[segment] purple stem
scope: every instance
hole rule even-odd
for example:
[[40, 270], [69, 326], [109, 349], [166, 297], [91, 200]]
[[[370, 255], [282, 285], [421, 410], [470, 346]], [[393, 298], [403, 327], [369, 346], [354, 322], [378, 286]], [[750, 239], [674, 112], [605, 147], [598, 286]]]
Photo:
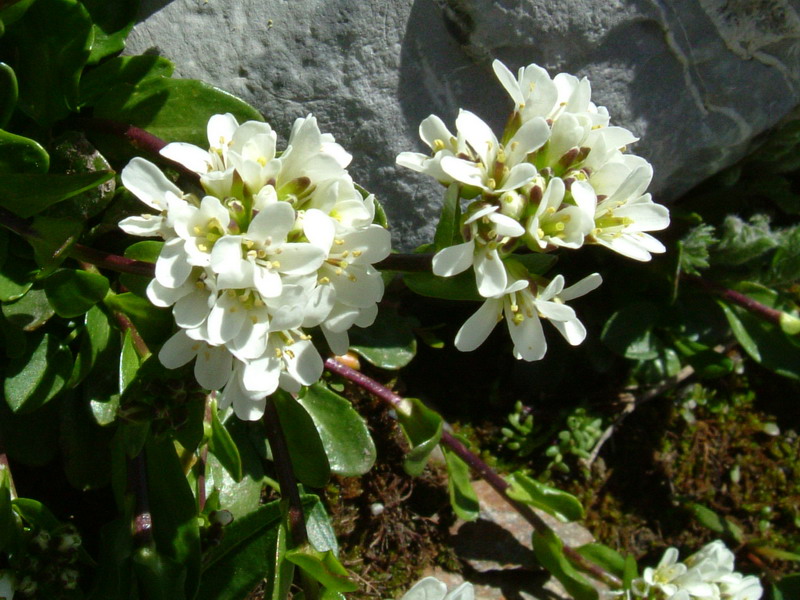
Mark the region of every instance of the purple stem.
[[140, 547], [149, 545], [153, 542], [152, 519], [149, 504], [149, 496], [144, 452], [140, 452], [136, 457], [128, 460], [128, 485], [135, 498], [133, 530], [132, 536], [135, 544]]
[[287, 516], [291, 541], [294, 546], [301, 546], [308, 540], [303, 508], [292, 466], [291, 460], [277, 409], [272, 398], [268, 397], [266, 402], [265, 413], [263, 419], [269, 444], [272, 451], [276, 473], [282, 497], [288, 500], [288, 512]]
[[[543, 533], [551, 531], [550, 527], [527, 505], [517, 501], [508, 496], [508, 490], [511, 486], [480, 458], [469, 450], [458, 439], [443, 430], [441, 441], [466, 463], [483, 479], [538, 532]], [[325, 360], [325, 368], [353, 382], [396, 409], [403, 409], [404, 399], [376, 381], [358, 371], [346, 366], [332, 358]], [[617, 577], [584, 558], [573, 548], [564, 543], [563, 552], [573, 563], [599, 580], [617, 588], [621, 586], [621, 582]]]
[[732, 303], [740, 306], [760, 317], [778, 326], [782, 325], [781, 324], [782, 311], [767, 306], [739, 292], [709, 281], [695, 275], [686, 274], [682, 274], [682, 277], [698, 285]]

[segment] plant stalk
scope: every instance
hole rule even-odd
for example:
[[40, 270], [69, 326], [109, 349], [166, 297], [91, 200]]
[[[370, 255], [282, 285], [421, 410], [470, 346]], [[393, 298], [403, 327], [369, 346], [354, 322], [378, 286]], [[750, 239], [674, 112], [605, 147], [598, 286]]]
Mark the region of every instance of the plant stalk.
[[709, 281], [699, 276], [687, 274], [681, 274], [682, 277], [704, 288], [711, 293], [717, 295], [726, 300], [741, 307], [758, 316], [780, 327], [783, 312], [765, 305], [739, 292]]
[[288, 503], [287, 516], [291, 541], [294, 547], [304, 545], [308, 539], [303, 508], [284, 434], [282, 429], [278, 412], [272, 397], [267, 397], [263, 420], [267, 437], [273, 456], [278, 481], [282, 498], [286, 499]]
[[[472, 470], [483, 479], [538, 532], [544, 533], [552, 530], [528, 505], [512, 499], [507, 493], [511, 486], [479, 457], [448, 432], [443, 431], [441, 441], [445, 445], [469, 465]], [[329, 357], [325, 362], [325, 368], [353, 382], [396, 409], [403, 410], [404, 399], [376, 381], [360, 372], [350, 368]], [[597, 579], [615, 588], [619, 588], [622, 582], [615, 576], [581, 556], [573, 547], [563, 544], [563, 552], [571, 562]]]

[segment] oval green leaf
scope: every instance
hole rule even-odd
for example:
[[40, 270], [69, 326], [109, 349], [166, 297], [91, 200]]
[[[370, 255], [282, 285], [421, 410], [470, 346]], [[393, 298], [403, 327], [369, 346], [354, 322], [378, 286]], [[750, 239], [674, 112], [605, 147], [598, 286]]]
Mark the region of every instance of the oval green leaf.
[[44, 283], [44, 288], [49, 301], [57, 315], [67, 318], [75, 317], [85, 313], [92, 307], [104, 298], [109, 289], [109, 282], [104, 276], [86, 271], [67, 269], [60, 269], [47, 278]]
[[13, 412], [30, 412], [42, 406], [54, 398], [64, 387], [72, 371], [72, 356], [68, 349], [61, 345], [57, 339], [49, 334], [43, 334], [37, 343], [29, 343], [28, 351], [21, 357], [11, 360], [8, 366], [4, 387], [5, 398]]
[[508, 491], [508, 495], [515, 500], [533, 506], [550, 514], [562, 521], [567, 522], [582, 519], [585, 515], [584, 510], [579, 500], [574, 496], [568, 493], [540, 482], [519, 472], [515, 472], [508, 478], [511, 487]]
[[323, 384], [318, 383], [311, 386], [296, 401], [305, 409], [312, 419], [325, 449], [331, 471], [339, 476], [357, 476], [366, 473], [373, 466], [376, 456], [376, 449], [363, 418], [355, 411], [349, 401], [325, 387]]
[[0, 129], [0, 175], [19, 173], [46, 173], [49, 166], [49, 155], [39, 143], [32, 139], [14, 134]]
[[272, 398], [279, 415], [281, 425], [296, 478], [306, 486], [317, 488], [325, 487], [330, 478], [331, 471], [325, 449], [313, 420], [304, 407], [289, 394], [279, 390]]
[[411, 448], [404, 461], [404, 469], [410, 476], [419, 476], [425, 468], [429, 457], [439, 443], [442, 434], [443, 420], [439, 414], [424, 405], [422, 401], [416, 398], [405, 398], [403, 406], [396, 411], [402, 428], [410, 444]]

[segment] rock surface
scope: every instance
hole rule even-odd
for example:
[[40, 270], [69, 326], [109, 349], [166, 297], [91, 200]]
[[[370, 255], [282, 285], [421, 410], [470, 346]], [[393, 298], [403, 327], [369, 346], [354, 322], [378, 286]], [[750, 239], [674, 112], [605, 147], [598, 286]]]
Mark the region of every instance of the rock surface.
[[[479, 500], [481, 509], [479, 518], [472, 522], [459, 522], [453, 527], [451, 545], [460, 559], [473, 571], [467, 579], [475, 586], [475, 597], [484, 600], [502, 599], [547, 600], [566, 599], [570, 598], [559, 582], [532, 568], [536, 561], [531, 545], [531, 526], [483, 481], [477, 481], [472, 483]], [[565, 544], [575, 547], [594, 541], [592, 535], [583, 527], [575, 523], [563, 523], [542, 512], [536, 512], [554, 529]], [[429, 573], [446, 583], [451, 589], [465, 580], [461, 574], [435, 569]]]
[[356, 179], [379, 196], [387, 209], [398, 246], [407, 249], [431, 239], [442, 192], [437, 183], [395, 166], [394, 158], [400, 151], [422, 149], [416, 133], [420, 121], [433, 112], [452, 124], [459, 107], [469, 108], [500, 129], [510, 105], [491, 73], [490, 60], [500, 58], [512, 69], [535, 61], [554, 73], [564, 71], [591, 78], [595, 103], [609, 107], [613, 122], [627, 127], [643, 138], [634, 149], [654, 163], [656, 175], [652, 189], [664, 203], [739, 158], [758, 134], [778, 121], [800, 102], [800, 6], [796, 0], [560, 0], [309, 0], [142, 0], [141, 19], [129, 38], [127, 53], [157, 52], [176, 62], [176, 76], [202, 79], [239, 96], [260, 110], [285, 139], [295, 118], [311, 113], [355, 156], [351, 170]]

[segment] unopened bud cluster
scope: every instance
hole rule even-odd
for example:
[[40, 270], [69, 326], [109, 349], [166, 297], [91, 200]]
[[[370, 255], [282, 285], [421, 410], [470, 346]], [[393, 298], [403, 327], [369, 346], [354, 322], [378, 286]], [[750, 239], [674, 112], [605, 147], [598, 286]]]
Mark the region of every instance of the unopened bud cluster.
[[59, 598], [77, 588], [79, 576], [78, 565], [78, 549], [81, 544], [81, 539], [76, 529], [70, 525], [66, 525], [53, 532], [42, 530], [31, 531], [24, 551], [10, 558], [11, 572], [0, 571], [0, 597], [6, 600], [26, 598]]
[[548, 252], [561, 248], [572, 249], [596, 243], [635, 260], [649, 261], [653, 252], [664, 252], [664, 246], [646, 232], [664, 229], [669, 223], [668, 209], [654, 203], [646, 190], [652, 178], [652, 168], [645, 159], [625, 153], [626, 147], [638, 139], [628, 130], [610, 124], [607, 110], [592, 103], [589, 81], [563, 73], [551, 78], [545, 70], [534, 64], [520, 69], [516, 77], [498, 60], [492, 64], [497, 77], [514, 102], [514, 109], [500, 138], [475, 114], [462, 109], [456, 120], [456, 133], [452, 133], [438, 117], [431, 115], [420, 124], [420, 137], [432, 149], [432, 154], [405, 152], [396, 158], [399, 165], [430, 175], [446, 186], [457, 185], [460, 197], [470, 201], [460, 221], [464, 243], [444, 248], [434, 258], [433, 273], [447, 278], [473, 267], [478, 291], [488, 302], [460, 329], [455, 346], [468, 352], [481, 344], [504, 314], [515, 345], [515, 356], [529, 361], [543, 358], [546, 348], [539, 317], [548, 318], [572, 345], [580, 343], [585, 338], [585, 329], [565, 301], [591, 291], [602, 282], [597, 273], [565, 289], [561, 275], [551, 280], [532, 276], [513, 256], [515, 251]]
[[155, 278], [147, 289], [148, 298], [157, 306], [171, 307], [180, 330], [164, 344], [158, 356], [167, 368], [176, 368], [195, 360], [194, 375], [204, 389], [223, 391], [219, 407], [232, 406], [240, 418], [254, 420], [264, 414], [265, 398], [279, 388], [293, 392], [320, 379], [324, 363], [307, 330], [318, 326], [332, 351], [346, 353], [349, 343], [347, 331], [352, 325], [367, 326], [373, 322], [384, 284], [373, 264], [389, 255], [390, 235], [382, 226], [375, 224], [375, 198], [361, 195], [346, 170], [352, 157], [328, 134], [321, 133], [313, 116], [296, 120], [285, 150], [279, 154], [276, 148], [277, 135], [267, 123], [250, 121], [240, 125], [231, 114], [213, 116], [207, 126], [209, 149], [181, 143], [168, 144], [160, 153], [198, 174], [203, 193], [198, 195], [183, 192], [152, 163], [135, 157], [121, 173], [124, 186], [157, 213], [126, 218], [119, 224], [127, 234], [162, 237], [165, 243], [155, 266]]

